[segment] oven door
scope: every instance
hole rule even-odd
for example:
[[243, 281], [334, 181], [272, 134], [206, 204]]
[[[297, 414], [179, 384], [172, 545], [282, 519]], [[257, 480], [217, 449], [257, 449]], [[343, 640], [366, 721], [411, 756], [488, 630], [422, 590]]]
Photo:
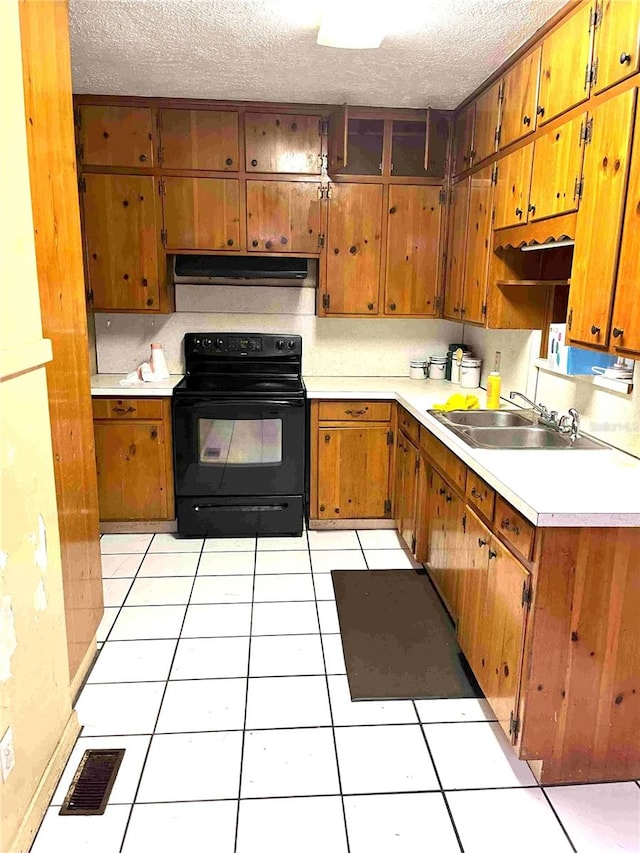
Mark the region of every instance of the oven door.
[[173, 425], [176, 496], [221, 496], [302, 495], [304, 485], [305, 399], [284, 399], [268, 401], [225, 399], [204, 401], [173, 397]]

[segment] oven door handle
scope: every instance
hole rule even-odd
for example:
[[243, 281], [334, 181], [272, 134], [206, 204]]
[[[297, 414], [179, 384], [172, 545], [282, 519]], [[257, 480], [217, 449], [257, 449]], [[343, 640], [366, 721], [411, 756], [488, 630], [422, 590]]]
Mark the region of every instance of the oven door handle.
[[284, 407], [302, 407], [305, 403], [305, 399], [289, 400], [251, 400], [240, 398], [235, 398], [231, 399], [227, 398], [221, 399], [214, 398], [207, 400], [191, 401], [173, 397], [175, 403], [192, 409], [201, 408], [209, 408], [215, 406], [247, 406], [254, 407], [271, 408], [275, 406]]

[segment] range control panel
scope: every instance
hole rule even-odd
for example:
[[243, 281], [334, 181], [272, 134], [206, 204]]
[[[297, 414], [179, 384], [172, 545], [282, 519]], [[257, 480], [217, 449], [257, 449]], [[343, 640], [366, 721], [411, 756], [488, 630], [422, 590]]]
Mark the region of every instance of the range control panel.
[[292, 355], [301, 356], [302, 348], [302, 337], [297, 335], [248, 334], [222, 333], [187, 333], [184, 338], [185, 356], [212, 356], [241, 357], [245, 356], [256, 357], [270, 357], [286, 355]]

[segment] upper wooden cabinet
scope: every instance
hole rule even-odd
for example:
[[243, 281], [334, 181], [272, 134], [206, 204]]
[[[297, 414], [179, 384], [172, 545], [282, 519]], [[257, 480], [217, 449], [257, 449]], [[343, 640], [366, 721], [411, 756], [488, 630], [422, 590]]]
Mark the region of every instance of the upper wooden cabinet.
[[492, 167], [488, 166], [473, 174], [470, 179], [469, 206], [465, 244], [465, 263], [461, 318], [467, 323], [482, 324], [486, 317], [487, 282], [489, 259], [492, 250], [491, 239], [493, 185], [492, 180]]
[[535, 140], [531, 188], [529, 200], [529, 222], [578, 210], [583, 157], [584, 150], [582, 136], [587, 121], [587, 114], [584, 113], [539, 137]]
[[481, 94], [475, 103], [475, 117], [473, 146], [471, 158], [473, 166], [485, 159], [495, 152], [497, 148], [498, 128], [500, 117], [500, 83], [495, 83]]
[[591, 22], [592, 8], [588, 4], [567, 19], [561, 26], [545, 39], [542, 45], [542, 52], [538, 109], [539, 124], [544, 124], [571, 108], [587, 100], [589, 95], [591, 67], [592, 31]]
[[78, 126], [79, 160], [84, 165], [118, 167], [140, 167], [145, 168], [154, 166], [154, 148], [151, 109], [134, 107], [82, 105], [76, 108], [76, 122]]
[[158, 123], [160, 130], [159, 162], [163, 168], [172, 169], [222, 171], [238, 171], [240, 166], [239, 159], [238, 117], [237, 112], [205, 110], [160, 109], [158, 113]]
[[469, 168], [472, 164], [473, 137], [474, 127], [475, 110], [476, 106], [474, 102], [457, 114], [453, 125], [452, 170], [454, 175], [459, 174]]
[[247, 172], [314, 174], [320, 174], [322, 163], [322, 119], [317, 115], [307, 115], [260, 113], [246, 113], [245, 118], [245, 155]]
[[320, 254], [321, 215], [320, 184], [313, 182], [287, 181], [268, 181], [248, 180], [246, 185], [247, 197], [247, 247], [249, 251], [264, 251]]
[[533, 132], [536, 127], [536, 111], [541, 48], [537, 48], [534, 52], [519, 62], [508, 71], [503, 80], [501, 117], [499, 135], [499, 147], [502, 149]]
[[583, 193], [578, 214], [570, 290], [567, 332], [571, 342], [606, 349], [609, 341], [609, 320], [612, 304], [627, 179], [630, 158], [632, 126], [636, 99], [636, 89], [631, 89], [599, 105], [591, 115], [584, 158]]
[[326, 276], [325, 311], [331, 314], [377, 314], [380, 271], [383, 187], [378, 184], [355, 184], [337, 183], [332, 185], [328, 208], [328, 225], [326, 245]]
[[387, 224], [387, 241], [384, 313], [392, 316], [409, 315], [436, 315], [436, 298], [439, 286], [441, 221], [442, 213], [441, 188], [437, 186], [416, 186], [392, 185], [389, 189], [389, 202]]
[[240, 214], [238, 181], [233, 179], [174, 177], [167, 177], [163, 179], [164, 240], [165, 248], [170, 251], [191, 250], [215, 250], [238, 251], [240, 247]]
[[626, 205], [613, 312], [610, 345], [612, 351], [621, 356], [630, 355], [636, 358], [640, 353], [640, 300], [638, 296], [638, 284], [640, 280], [640, 110], [637, 109], [632, 157], [629, 176]]
[[466, 247], [467, 221], [468, 217], [470, 184], [468, 178], [455, 184], [451, 190], [448, 230], [447, 263], [448, 264], [444, 304], [444, 318], [456, 320], [461, 320], [462, 316]]
[[594, 92], [599, 93], [638, 71], [639, 66], [640, 14], [640, 2], [636, 0], [603, 0], [597, 7], [597, 17], [594, 38]]
[[84, 177], [82, 198], [86, 268], [89, 307], [99, 310], [157, 311], [161, 309], [158, 267], [158, 248], [159, 226], [156, 221], [155, 202], [157, 195], [155, 179], [151, 176], [88, 173]]
[[494, 224], [495, 229], [521, 224], [527, 222], [527, 215], [533, 156], [533, 142], [501, 159], [497, 165], [497, 178], [494, 199], [494, 205], [495, 211]]

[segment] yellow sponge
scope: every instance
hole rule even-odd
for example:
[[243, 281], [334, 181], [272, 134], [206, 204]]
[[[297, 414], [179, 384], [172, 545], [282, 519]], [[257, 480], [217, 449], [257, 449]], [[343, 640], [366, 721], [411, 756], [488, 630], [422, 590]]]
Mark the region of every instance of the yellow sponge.
[[443, 404], [434, 404], [433, 408], [436, 410], [449, 411], [462, 409], [464, 410], [480, 408], [479, 404], [479, 400], [477, 396], [472, 394], [466, 395], [459, 393], [455, 393]]

